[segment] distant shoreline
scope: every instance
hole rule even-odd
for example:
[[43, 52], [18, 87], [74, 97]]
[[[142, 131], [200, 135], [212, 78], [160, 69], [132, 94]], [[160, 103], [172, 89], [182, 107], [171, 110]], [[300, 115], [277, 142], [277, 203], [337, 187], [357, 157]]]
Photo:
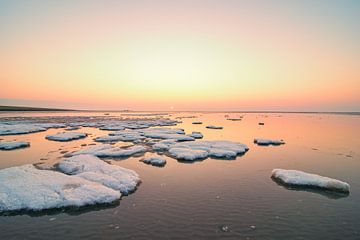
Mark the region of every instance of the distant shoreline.
[[150, 112], [165, 113], [181, 113], [179, 112], [188, 113], [234, 113], [249, 113], [270, 114], [327, 114], [350, 115], [360, 115], [360, 112], [329, 112], [323, 111], [325, 112], [319, 111], [248, 111], [192, 111], [173, 111], [175, 110], [167, 111], [161, 111], [151, 110], [147, 111], [127, 110], [80, 110], [70, 109], [48, 108], [34, 107], [14, 106], [0, 106], [0, 112], [13, 111], [30, 111], [28, 112], [34, 111], [34, 112], [38, 111], [51, 112], [51, 111], [56, 112], [66, 111], [79, 112], [119, 112], [128, 113], [147, 112], [152, 113]]
[[0, 106], [0, 111], [78, 111], [76, 110], [66, 109], [48, 108], [33, 107], [15, 106]]

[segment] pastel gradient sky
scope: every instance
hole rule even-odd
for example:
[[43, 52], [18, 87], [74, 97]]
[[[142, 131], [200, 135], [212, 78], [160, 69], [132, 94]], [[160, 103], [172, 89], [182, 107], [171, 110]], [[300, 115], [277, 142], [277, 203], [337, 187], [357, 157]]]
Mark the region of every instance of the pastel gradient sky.
[[61, 1], [0, 0], [0, 104], [88, 109], [177, 110], [267, 110], [304, 111], [360, 111], [360, 1], [305, 0], [241, 1], [220, 0], [144, 1], [140, 0], [118, 1], [65, 0]]

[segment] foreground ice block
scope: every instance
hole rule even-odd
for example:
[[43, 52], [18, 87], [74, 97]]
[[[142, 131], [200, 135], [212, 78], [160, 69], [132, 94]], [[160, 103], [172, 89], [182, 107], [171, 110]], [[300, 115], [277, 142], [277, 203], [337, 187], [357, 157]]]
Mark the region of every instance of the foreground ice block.
[[80, 139], [87, 137], [87, 135], [86, 133], [74, 132], [62, 132], [64, 133], [60, 133], [52, 135], [48, 135], [47, 134], [46, 139], [56, 141], [68, 141]]
[[62, 161], [58, 164], [58, 168], [61, 172], [79, 177], [94, 182], [96, 182], [105, 186], [119, 191], [124, 194], [127, 194], [135, 190], [140, 181], [140, 177], [135, 171], [118, 166], [109, 164], [92, 155], [78, 155], [66, 159]]
[[45, 170], [40, 170], [31, 165], [25, 165], [18, 167], [13, 167], [0, 170], [0, 212], [6, 211], [25, 210], [32, 210], [36, 211], [46, 209], [67, 207], [74, 206], [78, 207], [87, 205], [105, 203], [110, 203], [120, 199], [121, 195], [119, 192], [95, 182], [88, 181], [82, 178], [67, 175], [55, 171]]
[[30, 143], [29, 142], [17, 141], [8, 142], [2, 141], [4, 142], [0, 142], [0, 150], [11, 150], [21, 148], [29, 147], [30, 145]]
[[338, 180], [318, 175], [296, 170], [273, 169], [271, 177], [277, 181], [283, 184], [292, 186], [309, 187], [323, 189], [348, 193], [350, 190], [350, 186], [348, 183]]

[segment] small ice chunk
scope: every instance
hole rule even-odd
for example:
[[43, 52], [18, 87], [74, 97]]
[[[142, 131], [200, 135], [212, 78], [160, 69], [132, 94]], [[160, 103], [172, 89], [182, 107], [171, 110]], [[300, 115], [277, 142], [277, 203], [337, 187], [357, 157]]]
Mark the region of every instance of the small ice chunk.
[[86, 133], [74, 132], [62, 132], [64, 133], [59, 133], [52, 135], [48, 135], [47, 134], [46, 139], [56, 141], [68, 141], [75, 140], [79, 139], [84, 138], [88, 135]]
[[276, 180], [283, 184], [288, 185], [306, 187], [310, 187], [324, 189], [328, 190], [348, 193], [350, 190], [350, 186], [348, 183], [338, 180], [318, 175], [296, 170], [273, 169], [271, 177]]
[[166, 160], [160, 157], [147, 157], [149, 158], [145, 158], [143, 161], [144, 163], [149, 164], [155, 166], [164, 166], [166, 164]]
[[30, 143], [29, 142], [19, 141], [8, 142], [2, 141], [4, 142], [0, 142], [0, 150], [11, 150], [21, 148], [29, 147], [30, 145]]
[[284, 144], [286, 143], [282, 140], [278, 140], [262, 139], [254, 139], [254, 143], [258, 145], [265, 146], [271, 145], [275, 145], [275, 146]]
[[105, 162], [94, 156], [90, 155], [78, 155], [66, 159], [60, 162], [58, 165], [59, 170], [64, 173], [74, 175], [78, 177], [83, 178], [90, 181], [99, 183], [105, 186], [119, 191], [124, 194], [127, 194], [135, 190], [140, 181], [139, 175], [135, 171], [124, 168], [116, 165], [112, 165]]
[[203, 138], [203, 134], [201, 132], [197, 132], [195, 131], [193, 132], [189, 135], [189, 136], [196, 139], [202, 139]]
[[206, 125], [206, 128], [211, 129], [223, 129], [223, 127], [221, 126], [208, 125], [207, 127]]
[[18, 167], [13, 167], [0, 170], [0, 212], [20, 210], [32, 210], [37, 211], [45, 209], [58, 208], [74, 206], [78, 207], [88, 205], [104, 203], [111, 203], [120, 199], [121, 195], [119, 192], [97, 183], [85, 180], [85, 179], [73, 176], [69, 176], [59, 172], [47, 170], [40, 170], [31, 165], [25, 165]]

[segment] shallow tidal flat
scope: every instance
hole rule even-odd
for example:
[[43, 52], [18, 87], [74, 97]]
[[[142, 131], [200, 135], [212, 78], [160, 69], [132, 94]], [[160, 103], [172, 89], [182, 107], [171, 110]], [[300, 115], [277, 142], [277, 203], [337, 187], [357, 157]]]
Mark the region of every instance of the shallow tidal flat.
[[[261, 113], [174, 113], [164, 114], [142, 113], [65, 113], [0, 113], [0, 125], [11, 132], [0, 136], [0, 142], [27, 142], [30, 146], [0, 151], [0, 169], [30, 164], [34, 164], [39, 171], [54, 171], [74, 179], [87, 186], [83, 180], [102, 185], [101, 190], [110, 195], [102, 204], [85, 201], [84, 205], [53, 208], [42, 211], [3, 211], [0, 217], [0, 239], [17, 238], [32, 238], [37, 239], [86, 237], [92, 239], [104, 237], [113, 238], [120, 236], [125, 239], [131, 236], [137, 239], [160, 238], [215, 239], [225, 237], [232, 239], [288, 239], [293, 238], [316, 239], [359, 238], [360, 162], [360, 117], [356, 115]], [[350, 192], [334, 191], [317, 187], [286, 185], [271, 178], [273, 169], [292, 169], [340, 180], [350, 184]], [[130, 182], [122, 181], [126, 185], [115, 185], [120, 182], [110, 178], [113, 171], [110, 166], [119, 166], [131, 175]], [[87, 174], [78, 170], [80, 165], [85, 166], [80, 154], [92, 154], [91, 159], [86, 164]], [[144, 159], [160, 159], [167, 162], [162, 167], [144, 163]], [[15, 134], [14, 125], [20, 126], [21, 134]], [[219, 129], [207, 128], [209, 126], [223, 127]], [[63, 166], [72, 158], [71, 165]], [[98, 168], [105, 169], [99, 174]], [[117, 172], [125, 172], [116, 168]]]

